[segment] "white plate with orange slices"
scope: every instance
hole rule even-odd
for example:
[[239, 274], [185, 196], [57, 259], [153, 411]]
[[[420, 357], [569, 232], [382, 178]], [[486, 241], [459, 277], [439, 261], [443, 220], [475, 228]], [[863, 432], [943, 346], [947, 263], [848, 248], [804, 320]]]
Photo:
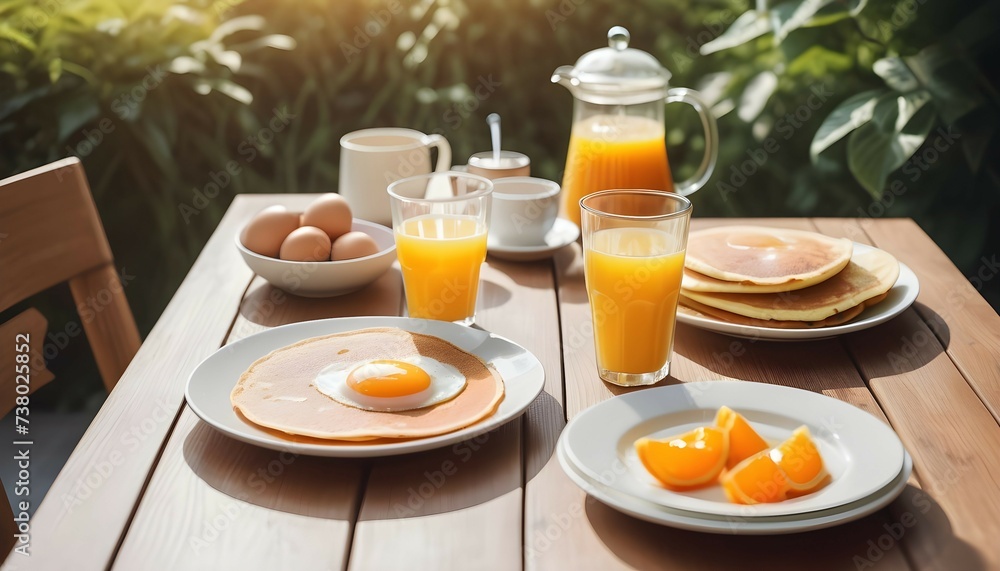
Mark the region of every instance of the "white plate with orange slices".
[[[740, 381], [709, 381], [645, 389], [611, 399], [582, 412], [569, 423], [560, 438], [558, 458], [571, 479], [602, 502], [631, 515], [673, 527], [723, 533], [791, 533], [835, 525], [867, 515], [892, 501], [904, 488], [913, 465], [899, 439], [889, 426], [859, 408], [821, 394], [782, 386]], [[757, 437], [762, 440], [752, 447], [747, 443]]]

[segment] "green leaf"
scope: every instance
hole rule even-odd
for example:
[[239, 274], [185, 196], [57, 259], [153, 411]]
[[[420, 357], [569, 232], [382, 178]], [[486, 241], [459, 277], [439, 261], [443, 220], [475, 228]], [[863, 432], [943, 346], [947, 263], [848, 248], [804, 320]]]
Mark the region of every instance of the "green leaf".
[[778, 78], [772, 71], [764, 71], [754, 77], [749, 81], [740, 98], [738, 113], [739, 118], [745, 122], [750, 123], [759, 116], [778, 85]]
[[188, 56], [179, 56], [169, 62], [168, 68], [171, 73], [178, 74], [186, 74], [190, 73], [197, 74], [205, 72], [205, 66], [203, 62], [195, 58]]
[[0, 25], [0, 39], [8, 40], [21, 47], [33, 52], [37, 51], [37, 46], [33, 40], [27, 35], [18, 30], [6, 23]]
[[828, 74], [846, 71], [852, 68], [854, 64], [852, 57], [846, 54], [833, 51], [818, 45], [813, 45], [800, 54], [788, 64], [787, 72], [790, 76], [807, 73], [815, 77], [822, 77]]
[[50, 82], [54, 84], [58, 81], [62, 74], [62, 59], [58, 58], [54, 58], [49, 62], [48, 69], [49, 74]]
[[35, 101], [43, 99], [51, 93], [53, 87], [43, 84], [20, 93], [16, 95], [7, 97], [0, 99], [0, 120], [4, 120], [29, 104]]
[[233, 49], [243, 53], [249, 53], [264, 48], [271, 48], [289, 51], [295, 49], [297, 44], [296, 40], [290, 36], [279, 34], [271, 34], [246, 42], [229, 46]]
[[943, 120], [950, 124], [984, 105], [986, 98], [982, 80], [982, 74], [972, 59], [958, 51], [950, 44], [930, 45], [913, 56], [904, 58], [905, 64], [919, 83], [932, 93], [937, 104], [937, 108]]
[[66, 140], [72, 135], [79, 132], [82, 128], [96, 118], [100, 112], [99, 105], [91, 93], [80, 92], [61, 102], [60, 107], [60, 113], [58, 117], [58, 140], [61, 142]]
[[852, 5], [849, 9], [850, 16], [858, 16], [865, 8], [868, 4], [868, 0], [852, 0], [848, 3]]
[[772, 12], [775, 40], [778, 44], [791, 32], [801, 27], [808, 22], [821, 10], [835, 0], [803, 0], [796, 5], [789, 3], [783, 4], [775, 8]]
[[766, 14], [759, 13], [754, 10], [749, 10], [738, 17], [733, 23], [723, 34], [701, 46], [700, 53], [706, 55], [741, 45], [766, 34], [772, 30], [771, 21]]
[[865, 91], [855, 95], [842, 102], [824, 121], [814, 136], [810, 149], [811, 160], [817, 162], [819, 154], [851, 132], [857, 129], [872, 119], [875, 107], [878, 101], [887, 96], [889, 92], [883, 89]]
[[252, 104], [253, 96], [249, 90], [242, 86], [232, 81], [224, 79], [214, 80], [207, 80], [201, 79], [194, 83], [195, 92], [206, 95], [212, 91], [216, 91], [226, 95], [235, 100], [246, 105]]
[[873, 119], [853, 132], [848, 139], [848, 167], [861, 185], [876, 199], [881, 198], [888, 176], [907, 161], [926, 139], [936, 120], [933, 106], [925, 104], [930, 101], [930, 94], [923, 90], [892, 98], [884, 99], [876, 105]]
[[855, 17], [867, 6], [868, 0], [838, 0], [821, 10], [802, 27], [804, 28], [826, 26], [833, 24], [845, 19]]
[[901, 93], [906, 93], [917, 89], [921, 86], [917, 78], [902, 58], [893, 57], [876, 60], [873, 65], [873, 71], [884, 80], [887, 85], [894, 90]]
[[218, 43], [228, 36], [241, 31], [256, 31], [264, 28], [266, 22], [263, 16], [257, 15], [246, 15], [233, 18], [222, 23], [212, 33], [208, 40], [209, 43]]

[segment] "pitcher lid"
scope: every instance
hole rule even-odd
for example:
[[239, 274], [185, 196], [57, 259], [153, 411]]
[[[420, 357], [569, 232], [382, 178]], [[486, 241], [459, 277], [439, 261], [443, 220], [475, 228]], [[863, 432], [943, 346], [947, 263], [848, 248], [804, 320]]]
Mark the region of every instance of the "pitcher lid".
[[608, 47], [590, 51], [579, 58], [574, 66], [560, 66], [551, 77], [553, 83], [563, 83], [578, 99], [599, 104], [628, 104], [649, 102], [665, 97], [671, 73], [652, 55], [644, 51], [628, 47], [630, 35], [625, 27], [615, 26], [608, 31]]

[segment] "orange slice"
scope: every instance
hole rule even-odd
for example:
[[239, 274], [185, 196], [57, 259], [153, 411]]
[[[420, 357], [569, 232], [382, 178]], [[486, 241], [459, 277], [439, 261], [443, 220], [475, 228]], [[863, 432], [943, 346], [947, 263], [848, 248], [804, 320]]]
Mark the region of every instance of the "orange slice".
[[786, 476], [789, 488], [799, 494], [811, 492], [822, 486], [828, 475], [819, 451], [812, 439], [807, 427], [803, 426], [795, 430], [792, 436], [770, 452], [769, 456]]
[[743, 416], [726, 406], [722, 406], [718, 411], [715, 420], [715, 425], [729, 433], [729, 450], [726, 468], [731, 469], [744, 459], [769, 448], [768, 444], [752, 427]]
[[753, 504], [778, 502], [786, 499], [789, 489], [787, 479], [776, 463], [771, 458], [767, 449], [744, 460], [723, 475], [720, 481], [727, 496], [732, 502], [740, 504]]
[[687, 433], [673, 437], [660, 440], [641, 438], [635, 442], [635, 447], [640, 460], [648, 471], [667, 488], [687, 489], [715, 482], [722, 470], [728, 457], [728, 437], [725, 431], [712, 427], [701, 427]]

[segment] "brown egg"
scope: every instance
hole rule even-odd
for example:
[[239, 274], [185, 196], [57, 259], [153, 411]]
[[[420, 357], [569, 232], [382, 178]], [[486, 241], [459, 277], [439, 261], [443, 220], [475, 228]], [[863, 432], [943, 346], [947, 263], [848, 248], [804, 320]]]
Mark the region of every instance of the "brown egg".
[[333, 242], [331, 252], [331, 260], [336, 261], [345, 260], [358, 258], [375, 254], [379, 252], [379, 248], [375, 241], [368, 235], [359, 231], [352, 231], [341, 236]]
[[331, 247], [331, 241], [325, 232], [318, 228], [310, 226], [303, 226], [290, 233], [281, 245], [280, 252], [280, 259], [284, 260], [305, 262], [328, 261]]
[[258, 254], [274, 258], [278, 257], [283, 242], [299, 225], [299, 214], [290, 212], [283, 206], [271, 206], [261, 211], [253, 217], [246, 227], [242, 240], [244, 247]]
[[325, 231], [331, 240], [335, 240], [352, 229], [352, 213], [346, 200], [337, 194], [327, 193], [320, 197], [306, 208], [302, 216], [302, 226], [315, 226]]

